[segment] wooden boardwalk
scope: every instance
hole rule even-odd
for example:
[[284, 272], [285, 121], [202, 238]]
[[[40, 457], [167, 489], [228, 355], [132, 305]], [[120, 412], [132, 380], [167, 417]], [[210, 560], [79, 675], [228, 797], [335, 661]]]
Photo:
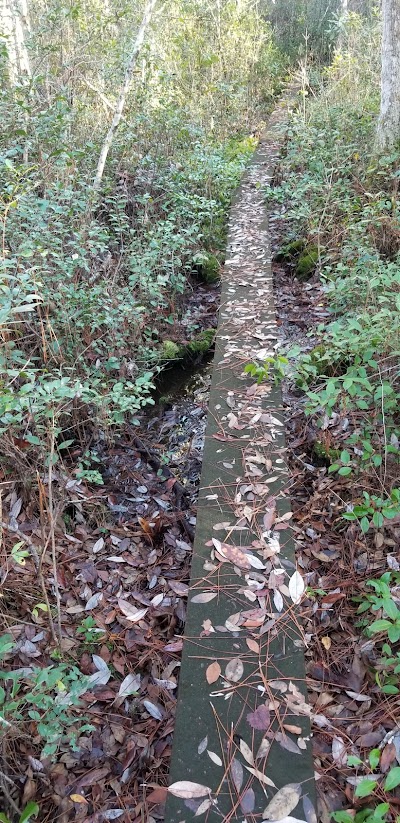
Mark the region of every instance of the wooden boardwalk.
[[280, 389], [271, 382], [258, 386], [243, 370], [245, 364], [274, 354], [277, 340], [267, 216], [263, 194], [271, 179], [294, 92], [289, 90], [272, 116], [267, 131], [244, 177], [232, 209], [215, 356], [180, 684], [166, 823], [197, 820], [255, 823], [265, 820], [300, 820], [315, 823], [313, 772], [310, 739], [310, 709], [305, 702], [303, 634], [295, 613], [305, 583], [296, 568], [290, 524], [290, 501], [286, 491], [289, 479], [286, 465]]

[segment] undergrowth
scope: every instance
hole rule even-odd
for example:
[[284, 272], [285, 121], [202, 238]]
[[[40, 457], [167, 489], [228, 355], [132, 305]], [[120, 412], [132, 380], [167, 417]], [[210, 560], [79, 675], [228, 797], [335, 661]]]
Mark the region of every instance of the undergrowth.
[[[294, 116], [274, 185], [267, 193], [268, 201], [286, 227], [279, 259], [291, 257], [291, 270], [296, 277], [296, 261], [303, 250], [316, 249], [308, 290], [318, 277], [323, 284], [324, 302], [328, 319], [308, 331], [309, 343], [296, 346], [263, 364], [251, 364], [246, 368], [260, 380], [271, 376], [280, 381], [284, 372], [302, 401], [304, 412], [326, 458], [326, 473], [331, 475], [340, 515], [336, 528], [340, 534], [348, 530], [348, 544], [365, 542], [369, 558], [386, 544], [387, 529], [399, 520], [400, 396], [400, 205], [398, 192], [400, 175], [400, 147], [389, 155], [375, 156], [373, 149], [379, 98], [377, 86], [379, 45], [378, 28], [374, 20], [368, 25], [355, 15], [350, 15], [346, 37], [331, 66], [321, 76], [317, 95], [314, 82], [307, 105]], [[388, 557], [390, 571], [365, 583], [364, 593], [359, 599], [359, 630], [367, 635], [372, 675], [379, 690], [387, 699], [386, 710], [396, 716], [398, 688], [400, 635], [398, 569]], [[356, 770], [352, 809], [334, 812], [333, 819], [340, 823], [378, 823], [398, 820], [398, 796], [393, 794], [400, 782], [400, 767], [381, 764], [381, 750], [375, 750], [366, 761], [351, 755], [346, 766]]]

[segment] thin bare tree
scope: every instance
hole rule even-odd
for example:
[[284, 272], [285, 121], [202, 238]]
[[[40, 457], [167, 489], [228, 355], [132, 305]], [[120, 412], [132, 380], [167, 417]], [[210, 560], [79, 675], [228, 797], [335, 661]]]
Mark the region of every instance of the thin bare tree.
[[381, 104], [376, 136], [376, 147], [378, 151], [386, 151], [392, 149], [400, 140], [400, 0], [382, 0], [382, 61], [381, 84]]
[[147, 29], [150, 23], [157, 0], [148, 0], [145, 9], [142, 21], [133, 45], [128, 64], [126, 69], [124, 81], [122, 86], [112, 120], [106, 136], [99, 156], [96, 173], [93, 182], [93, 189], [95, 193], [99, 190], [101, 183], [108, 154], [117, 128], [121, 120], [127, 94], [131, 84], [133, 73], [137, 58], [142, 47]]

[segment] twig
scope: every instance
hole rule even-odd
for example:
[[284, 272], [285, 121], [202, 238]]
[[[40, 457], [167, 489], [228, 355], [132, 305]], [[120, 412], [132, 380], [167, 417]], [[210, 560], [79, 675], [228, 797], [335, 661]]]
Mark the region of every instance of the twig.
[[59, 643], [61, 644], [62, 635], [61, 620], [61, 602], [57, 572], [57, 564], [56, 547], [54, 521], [53, 494], [52, 483], [52, 472], [53, 464], [55, 439], [54, 432], [54, 416], [50, 436], [50, 448], [48, 472], [48, 494], [49, 508], [50, 530], [50, 536], [53, 573], [57, 612], [57, 631]]
[[14, 786], [17, 785], [0, 770], [0, 785], [3, 793], [7, 802], [14, 811], [20, 816], [21, 814], [21, 810], [15, 802], [10, 793], [7, 787], [7, 782]]
[[42, 549], [38, 571], [38, 575], [44, 599], [46, 605], [50, 628], [53, 640], [57, 646], [59, 644], [59, 639], [56, 632], [52, 614], [43, 572], [43, 562], [49, 539], [46, 540], [44, 526], [44, 507], [43, 502], [44, 498], [43, 489], [43, 485], [38, 472], [37, 473], [37, 477], [39, 492], [40, 518], [41, 525], [43, 549]]

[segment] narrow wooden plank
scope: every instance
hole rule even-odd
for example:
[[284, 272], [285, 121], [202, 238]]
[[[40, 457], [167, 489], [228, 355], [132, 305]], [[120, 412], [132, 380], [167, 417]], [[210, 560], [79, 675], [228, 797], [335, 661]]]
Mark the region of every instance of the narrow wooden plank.
[[[294, 548], [290, 528], [290, 502], [286, 490], [288, 483], [280, 388], [269, 382], [258, 386], [242, 370], [247, 362], [273, 354], [277, 338], [267, 216], [263, 192], [269, 184], [294, 92], [290, 91], [274, 115], [240, 187], [231, 214], [227, 259], [223, 275], [222, 296], [214, 365], [180, 684], [170, 783], [187, 780], [210, 788], [196, 800], [168, 795], [166, 823], [195, 820], [220, 821], [258, 821], [271, 818], [265, 810], [279, 788], [288, 784], [300, 784], [301, 799], [286, 813], [305, 821], [303, 797], [313, 800], [314, 792], [308, 707], [305, 702], [303, 635], [290, 594], [296, 581]], [[296, 801], [296, 791], [289, 793]]]

